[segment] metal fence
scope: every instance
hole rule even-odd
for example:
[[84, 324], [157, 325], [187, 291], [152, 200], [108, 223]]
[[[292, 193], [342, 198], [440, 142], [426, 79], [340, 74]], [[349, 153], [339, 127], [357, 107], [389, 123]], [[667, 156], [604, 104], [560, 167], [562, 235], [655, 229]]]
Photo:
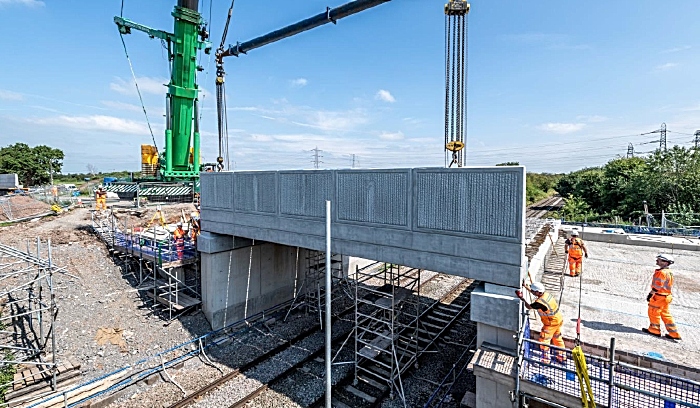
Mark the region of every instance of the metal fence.
[[696, 237], [700, 237], [700, 229], [696, 228], [690, 228], [656, 227], [650, 226], [630, 225], [606, 223], [601, 223], [589, 222], [585, 223], [575, 222], [567, 222], [565, 221], [561, 224], [568, 225], [572, 225], [594, 227], [613, 229], [620, 229], [627, 233], [636, 234], [661, 235], [664, 236], [679, 235]]
[[[677, 407], [685, 407], [700, 408], [700, 383], [686, 379], [615, 361], [615, 340], [613, 337], [606, 358], [589, 355], [585, 356], [588, 374], [597, 406], [633, 408], [654, 407], [672, 408]], [[530, 381], [553, 390], [580, 398], [581, 393], [573, 357], [572, 350], [548, 345], [529, 339], [529, 325], [526, 325], [520, 349], [522, 361], [519, 371], [520, 380]], [[556, 355], [563, 355], [567, 359], [562, 363], [558, 363]], [[549, 346], [549, 351], [545, 354], [541, 349], [542, 345]]]

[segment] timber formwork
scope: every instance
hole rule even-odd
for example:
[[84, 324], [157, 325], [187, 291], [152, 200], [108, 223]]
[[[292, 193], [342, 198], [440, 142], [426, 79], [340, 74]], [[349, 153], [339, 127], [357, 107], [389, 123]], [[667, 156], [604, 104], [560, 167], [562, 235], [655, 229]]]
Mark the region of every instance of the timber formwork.
[[168, 229], [156, 226], [143, 230], [132, 227], [117, 219], [112, 212], [104, 212], [92, 211], [92, 226], [94, 231], [109, 248], [116, 263], [121, 267], [123, 275], [131, 277], [132, 282], [143, 296], [151, 301], [154, 308], [161, 310], [165, 319], [170, 320], [201, 304], [200, 273], [198, 253], [194, 242], [187, 240], [181, 245], [177, 245]]
[[393, 264], [383, 264], [379, 267], [355, 269], [355, 383], [368, 380], [386, 384], [389, 388], [389, 398], [397, 396], [405, 403], [405, 394], [401, 380], [402, 374], [416, 363], [419, 352], [419, 317], [421, 313], [420, 294], [421, 278], [421, 270], [408, 268]]

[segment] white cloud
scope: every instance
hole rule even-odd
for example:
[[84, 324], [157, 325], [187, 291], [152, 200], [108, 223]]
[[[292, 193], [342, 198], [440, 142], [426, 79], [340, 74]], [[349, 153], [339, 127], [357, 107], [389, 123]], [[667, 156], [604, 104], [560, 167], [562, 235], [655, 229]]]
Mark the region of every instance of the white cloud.
[[[0, 90], [0, 99], [5, 100], [15, 101], [19, 101], [24, 100], [24, 96], [22, 94], [15, 92], [4, 90]], [[1, 1], [3, 0], [0, 0], [0, 4], [2, 4]]]
[[[169, 81], [168, 79], [156, 77], [138, 77], [137, 81], [139, 89], [142, 93], [161, 95], [165, 94], [167, 90], [166, 85]], [[133, 80], [125, 81], [124, 79], [116, 77], [114, 82], [110, 83], [110, 89], [121, 94], [128, 95], [136, 95], [137, 91]]]
[[566, 134], [576, 132], [582, 129], [586, 126], [584, 123], [544, 123], [536, 127], [539, 129], [548, 132], [559, 134]]
[[385, 140], [393, 141], [400, 140], [404, 139], [405, 135], [400, 131], [396, 132], [382, 132], [379, 136], [380, 139]]
[[671, 69], [676, 67], [680, 64], [669, 62], [655, 67], [656, 70], [663, 71]]
[[295, 79], [290, 81], [290, 82], [292, 86], [297, 87], [303, 87], [307, 85], [308, 84], [308, 80], [305, 78], [299, 78]]
[[369, 115], [364, 109], [355, 109], [340, 111], [319, 110], [306, 106], [299, 106], [291, 104], [284, 100], [273, 101], [274, 107], [256, 107], [246, 106], [229, 108], [228, 110], [249, 112], [259, 117], [281, 123], [291, 124], [320, 130], [328, 132], [342, 132], [353, 131], [358, 127], [369, 123]]
[[389, 91], [381, 89], [376, 93], [375, 98], [376, 99], [391, 103], [394, 103], [396, 100], [392, 94]]
[[7, 5], [17, 4], [35, 8], [36, 7], [41, 7], [45, 6], [45, 2], [38, 0], [0, 0], [0, 6]]
[[683, 51], [692, 48], [690, 45], [683, 45], [685, 46], [681, 46], [675, 47], [661, 51], [661, 53], [673, 53]]
[[72, 116], [63, 115], [59, 116], [37, 119], [32, 119], [31, 122], [39, 125], [56, 126], [64, 127], [79, 130], [100, 131], [120, 133], [144, 135], [150, 134], [148, 127], [145, 123], [111, 116], [100, 115], [80, 116]]

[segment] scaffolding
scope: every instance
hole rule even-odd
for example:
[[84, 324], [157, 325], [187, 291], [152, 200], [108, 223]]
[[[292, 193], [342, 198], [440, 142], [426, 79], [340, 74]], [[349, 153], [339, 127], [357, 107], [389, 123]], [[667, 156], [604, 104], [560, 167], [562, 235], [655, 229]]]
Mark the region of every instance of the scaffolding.
[[387, 383], [389, 390], [389, 397], [393, 399], [397, 394], [405, 406], [405, 395], [400, 376], [416, 362], [420, 351], [419, 344], [419, 318], [421, 314], [420, 287], [421, 270], [408, 268], [393, 264], [384, 264], [379, 267], [357, 268], [355, 274], [355, 385], [358, 381]]
[[195, 241], [187, 240], [178, 244], [171, 237], [170, 231], [162, 226], [154, 226], [145, 230], [129, 226], [127, 222], [117, 219], [112, 211], [108, 213], [92, 211], [92, 229], [108, 247], [115, 261], [122, 271], [122, 275], [131, 279], [132, 283], [149, 302], [153, 302], [153, 307], [162, 311], [169, 321], [201, 304], [201, 281], [198, 254]]
[[[319, 251], [308, 250], [305, 259], [305, 264], [303, 270], [303, 276], [297, 276], [295, 282], [301, 281], [301, 285], [295, 291], [294, 298], [287, 313], [285, 320], [294, 309], [301, 308], [308, 314], [318, 314], [319, 322], [323, 327], [323, 322], [325, 307], [326, 290], [325, 285], [326, 263], [325, 252]], [[341, 292], [350, 298], [352, 294], [351, 286], [344, 271], [341, 254], [331, 254], [331, 265], [330, 269], [332, 282], [331, 297], [332, 301], [338, 299]], [[297, 257], [301, 251], [301, 248], [297, 248]]]
[[[53, 281], [53, 275], [58, 272], [66, 273], [65, 269], [54, 265], [52, 259], [52, 249], [50, 239], [44, 246], [37, 236], [35, 249], [27, 242], [26, 252], [0, 243], [0, 370], [20, 364], [33, 367], [32, 372], [38, 377], [49, 379], [52, 389], [56, 390], [56, 377], [58, 373], [56, 355], [55, 321], [58, 310], [55, 300], [56, 296]], [[15, 382], [22, 383], [21, 379], [0, 385], [11, 389]]]

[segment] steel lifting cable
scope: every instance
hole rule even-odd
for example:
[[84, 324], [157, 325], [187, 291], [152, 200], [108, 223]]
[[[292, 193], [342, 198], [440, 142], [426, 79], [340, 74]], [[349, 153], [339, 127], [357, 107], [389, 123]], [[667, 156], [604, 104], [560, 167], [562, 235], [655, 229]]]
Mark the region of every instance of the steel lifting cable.
[[[449, 22], [449, 15], [445, 14], [445, 19], [445, 146], [447, 146], [450, 137], [449, 128], [450, 117], [449, 112], [449, 87], [450, 83], [449, 79], [450, 67], [450, 52], [449, 41], [451, 33]], [[445, 148], [445, 166], [447, 166], [448, 150]]]
[[217, 102], [218, 139], [219, 150], [217, 160], [217, 170], [221, 171], [224, 167], [223, 163], [225, 159], [228, 167], [229, 160], [228, 147], [228, 134], [225, 83], [224, 77], [225, 73], [223, 66], [223, 60], [221, 56], [223, 52], [226, 39], [234, 6], [235, 0], [231, 0], [231, 5], [228, 11], [226, 22], [224, 28], [220, 45], [216, 52], [217, 56], [217, 62], [216, 94]]
[[[142, 96], [133, 67], [132, 62], [131, 62], [123, 36], [123, 35], [120, 31], [120, 37], [130, 69], [135, 86], [138, 94], [142, 109], [144, 113], [154, 146], [156, 148], [156, 152], [158, 152], [158, 149], [148, 115], [145, 106]], [[121, 4], [120, 17], [123, 17], [124, 0], [122, 0]]]
[[[445, 163], [448, 168], [455, 164], [461, 168], [464, 163], [465, 131], [466, 123], [466, 85], [467, 31], [466, 18], [470, 5], [464, 0], [450, 0], [445, 6], [445, 129]], [[451, 151], [451, 159], [448, 165], [448, 155], [447, 151]]]

